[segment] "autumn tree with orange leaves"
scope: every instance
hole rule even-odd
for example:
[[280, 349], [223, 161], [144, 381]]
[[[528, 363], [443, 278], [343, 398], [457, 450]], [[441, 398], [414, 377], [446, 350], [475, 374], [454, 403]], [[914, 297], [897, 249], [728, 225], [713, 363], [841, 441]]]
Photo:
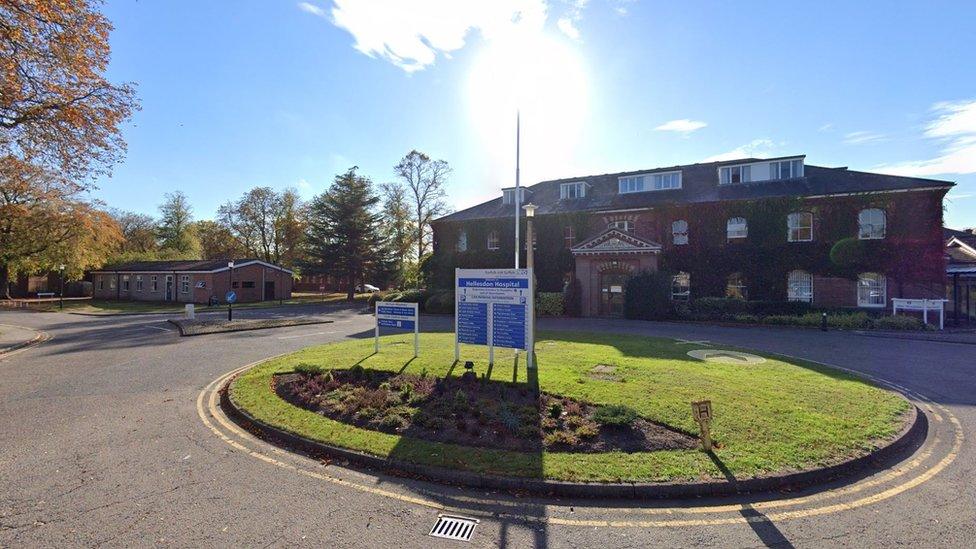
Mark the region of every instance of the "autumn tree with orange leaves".
[[12, 274], [53, 269], [63, 262], [72, 274], [101, 263], [121, 239], [119, 227], [97, 204], [84, 199], [85, 193], [93, 187], [95, 177], [108, 173], [125, 154], [125, 144], [121, 135], [121, 125], [138, 106], [132, 84], [113, 84], [103, 77], [110, 59], [109, 35], [113, 26], [96, 8], [98, 3], [85, 0], [0, 0], [0, 200], [0, 296], [9, 296], [8, 280]]

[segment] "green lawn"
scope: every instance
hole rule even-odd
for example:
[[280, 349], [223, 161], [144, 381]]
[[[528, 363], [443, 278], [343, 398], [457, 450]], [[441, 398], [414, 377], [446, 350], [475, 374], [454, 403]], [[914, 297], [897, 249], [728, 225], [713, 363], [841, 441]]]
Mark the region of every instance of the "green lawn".
[[[866, 453], [899, 432], [910, 406], [904, 399], [853, 377], [811, 364], [772, 359], [757, 365], [705, 363], [685, 355], [695, 347], [660, 338], [586, 333], [540, 332], [537, 344], [538, 380], [541, 389], [598, 404], [622, 403], [635, 408], [643, 417], [687, 431], [698, 432], [691, 416], [690, 401], [708, 398], [714, 405], [713, 437], [722, 445], [715, 453], [722, 464], [738, 479], [828, 465]], [[368, 368], [419, 373], [425, 370], [434, 376], [461, 375], [461, 365], [453, 369], [453, 333], [422, 334], [420, 358], [412, 360], [412, 335], [384, 336], [380, 353], [374, 356], [372, 338], [309, 348], [263, 364], [241, 375], [231, 387], [231, 398], [260, 420], [303, 436], [380, 456], [487, 473], [569, 480], [620, 481], [664, 481], [725, 478], [718, 466], [704, 452], [684, 450], [637, 453], [584, 454], [552, 452], [526, 453], [443, 444], [353, 427], [288, 404], [269, 389], [273, 373], [291, 371], [297, 363], [308, 362], [328, 368], [347, 368], [358, 362]], [[511, 351], [500, 351], [489, 374], [492, 379], [528, 383], [523, 359], [516, 367]], [[464, 346], [461, 360], [473, 360], [479, 376], [488, 373], [486, 348]], [[597, 380], [587, 374], [596, 363], [614, 366], [620, 381]]]
[[[64, 308], [65, 312], [97, 314], [144, 313], [178, 313], [184, 310], [185, 304], [181, 303], [177, 304], [170, 302], [153, 302], [102, 300], [83, 300], [65, 301]], [[336, 303], [344, 301], [347, 295], [343, 293], [294, 293], [292, 299], [282, 300], [281, 305], [306, 305], [320, 303]], [[278, 300], [247, 303], [234, 303], [234, 309], [251, 308], [263, 308], [280, 306]], [[226, 310], [227, 304], [222, 304], [212, 307], [197, 304], [196, 311], [221, 310]], [[60, 310], [57, 301], [38, 306], [41, 310], [52, 311]], [[370, 294], [356, 294], [356, 302], [364, 303]]]

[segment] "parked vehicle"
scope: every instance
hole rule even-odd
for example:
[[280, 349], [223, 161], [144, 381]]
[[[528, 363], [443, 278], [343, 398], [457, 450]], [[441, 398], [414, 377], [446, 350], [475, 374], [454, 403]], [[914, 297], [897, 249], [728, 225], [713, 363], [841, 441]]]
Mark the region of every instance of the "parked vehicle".
[[366, 283], [356, 286], [356, 293], [372, 293], [380, 291], [379, 287]]

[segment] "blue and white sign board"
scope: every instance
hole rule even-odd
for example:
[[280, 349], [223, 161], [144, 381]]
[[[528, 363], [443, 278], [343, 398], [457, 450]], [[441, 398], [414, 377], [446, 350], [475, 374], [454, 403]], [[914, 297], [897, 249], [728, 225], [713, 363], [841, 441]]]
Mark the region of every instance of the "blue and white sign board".
[[381, 327], [414, 331], [414, 357], [418, 356], [419, 350], [419, 308], [417, 303], [380, 302], [376, 302], [374, 315], [376, 319], [374, 342], [374, 351], [379, 353], [379, 331]]
[[489, 349], [489, 362], [493, 362], [495, 346], [527, 351], [527, 368], [534, 368], [532, 353], [533, 348], [534, 298], [532, 271], [528, 269], [456, 269], [455, 286], [456, 301], [455, 312], [455, 359], [460, 361], [460, 344], [488, 345]]
[[228, 291], [225, 295], [226, 302], [230, 304], [236, 302], [237, 296], [236, 297], [236, 292], [232, 291]]

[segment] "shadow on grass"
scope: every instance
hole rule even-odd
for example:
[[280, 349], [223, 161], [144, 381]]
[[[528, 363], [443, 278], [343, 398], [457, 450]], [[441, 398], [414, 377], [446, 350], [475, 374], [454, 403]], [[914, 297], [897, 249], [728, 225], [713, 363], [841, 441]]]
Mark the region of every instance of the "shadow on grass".
[[[741, 508], [739, 512], [759, 538], [766, 547], [787, 548], [793, 548], [794, 546], [773, 523], [764, 514], [757, 510], [748, 502], [740, 503]], [[722, 473], [729, 482], [737, 482], [736, 478], [721, 460], [714, 452], [710, 451], [706, 453], [713, 463]]]

